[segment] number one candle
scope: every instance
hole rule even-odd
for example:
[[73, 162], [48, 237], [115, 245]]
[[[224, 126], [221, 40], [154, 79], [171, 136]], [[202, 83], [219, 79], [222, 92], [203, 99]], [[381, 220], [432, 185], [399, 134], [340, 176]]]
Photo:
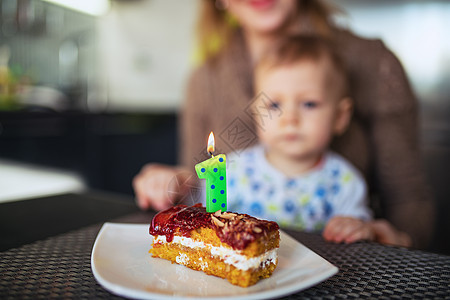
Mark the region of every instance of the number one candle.
[[211, 132], [208, 139], [207, 151], [211, 156], [211, 158], [196, 165], [195, 166], [196, 173], [200, 179], [206, 179], [206, 208], [207, 212], [212, 213], [219, 210], [223, 211], [227, 211], [226, 168], [226, 158], [225, 154], [213, 155], [215, 147], [215, 144], [213, 132]]

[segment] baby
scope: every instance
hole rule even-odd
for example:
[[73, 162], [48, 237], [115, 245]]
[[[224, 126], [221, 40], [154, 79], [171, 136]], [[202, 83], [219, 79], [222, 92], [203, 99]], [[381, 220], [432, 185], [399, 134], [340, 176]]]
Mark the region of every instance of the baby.
[[299, 230], [322, 231], [325, 239], [337, 242], [352, 242], [364, 239], [374, 240], [375, 236], [371, 224], [371, 212], [367, 206], [366, 185], [360, 173], [344, 158], [328, 149], [334, 135], [342, 134], [349, 123], [352, 111], [352, 101], [348, 96], [347, 80], [343, 65], [328, 42], [316, 37], [299, 36], [288, 38], [261, 59], [255, 67], [254, 80], [255, 91], [260, 92], [253, 102], [251, 110], [258, 128], [257, 133], [260, 143], [241, 152], [232, 153], [228, 157], [228, 210], [246, 213], [262, 218], [277, 221], [281, 226]]

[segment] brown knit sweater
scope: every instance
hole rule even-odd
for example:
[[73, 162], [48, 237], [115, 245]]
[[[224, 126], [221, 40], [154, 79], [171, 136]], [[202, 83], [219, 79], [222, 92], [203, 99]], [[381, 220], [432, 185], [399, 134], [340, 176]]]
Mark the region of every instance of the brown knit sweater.
[[[360, 38], [346, 31], [340, 31], [336, 36], [340, 51], [349, 72], [351, 95], [355, 103], [354, 115], [350, 126], [345, 134], [335, 139], [332, 148], [353, 163], [366, 177], [371, 195], [371, 204], [378, 216], [388, 219], [397, 228], [410, 234], [416, 247], [425, 247], [430, 239], [434, 217], [433, 203], [426, 185], [422, 169], [418, 143], [418, 106], [400, 62], [379, 40], [369, 40]], [[180, 125], [180, 135], [181, 139], [180, 156], [182, 164], [192, 169], [194, 164], [206, 158], [206, 143], [209, 132], [214, 131], [216, 138], [216, 153], [227, 153], [254, 144], [257, 140], [255, 132], [255, 126], [247, 109], [255, 96], [252, 86], [252, 65], [242, 34], [238, 32], [229, 47], [214, 59], [209, 61], [193, 72], [187, 87], [187, 98], [182, 111]]]

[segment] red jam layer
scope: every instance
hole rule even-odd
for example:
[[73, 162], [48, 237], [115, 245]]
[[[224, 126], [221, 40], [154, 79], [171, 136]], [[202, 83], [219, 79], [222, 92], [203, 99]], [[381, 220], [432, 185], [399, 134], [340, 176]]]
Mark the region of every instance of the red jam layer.
[[[153, 219], [150, 226], [149, 233], [154, 236], [159, 235], [165, 235], [168, 242], [172, 242], [174, 234], [190, 237], [190, 232], [195, 229], [204, 227], [214, 229], [221, 242], [226, 243], [236, 250], [243, 250], [251, 243], [260, 237], [267, 234], [272, 231], [280, 229], [276, 222], [257, 219], [246, 214], [236, 214], [236, 217], [228, 219], [220, 217], [211, 217], [215, 214], [206, 212], [206, 208], [199, 204], [193, 206], [178, 205], [159, 212]], [[219, 219], [221, 227], [213, 219], [213, 218]]]

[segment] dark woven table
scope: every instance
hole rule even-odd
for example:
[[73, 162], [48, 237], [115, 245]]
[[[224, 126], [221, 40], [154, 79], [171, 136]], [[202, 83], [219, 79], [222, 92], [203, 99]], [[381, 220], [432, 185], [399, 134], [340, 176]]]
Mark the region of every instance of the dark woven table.
[[[370, 243], [359, 243], [348, 245], [327, 244], [319, 235], [295, 232], [287, 232], [292, 236], [339, 268], [339, 273], [319, 285], [287, 297], [291, 299], [302, 298], [382, 298], [390, 299], [403, 298], [418, 298], [450, 299], [450, 257], [421, 251], [386, 246]], [[97, 224], [5, 251], [0, 253], [0, 299], [75, 298], [118, 298], [102, 288], [96, 281], [91, 272], [90, 258], [93, 243], [102, 224]], [[137, 223], [148, 223], [151, 214], [137, 213], [114, 221]]]

